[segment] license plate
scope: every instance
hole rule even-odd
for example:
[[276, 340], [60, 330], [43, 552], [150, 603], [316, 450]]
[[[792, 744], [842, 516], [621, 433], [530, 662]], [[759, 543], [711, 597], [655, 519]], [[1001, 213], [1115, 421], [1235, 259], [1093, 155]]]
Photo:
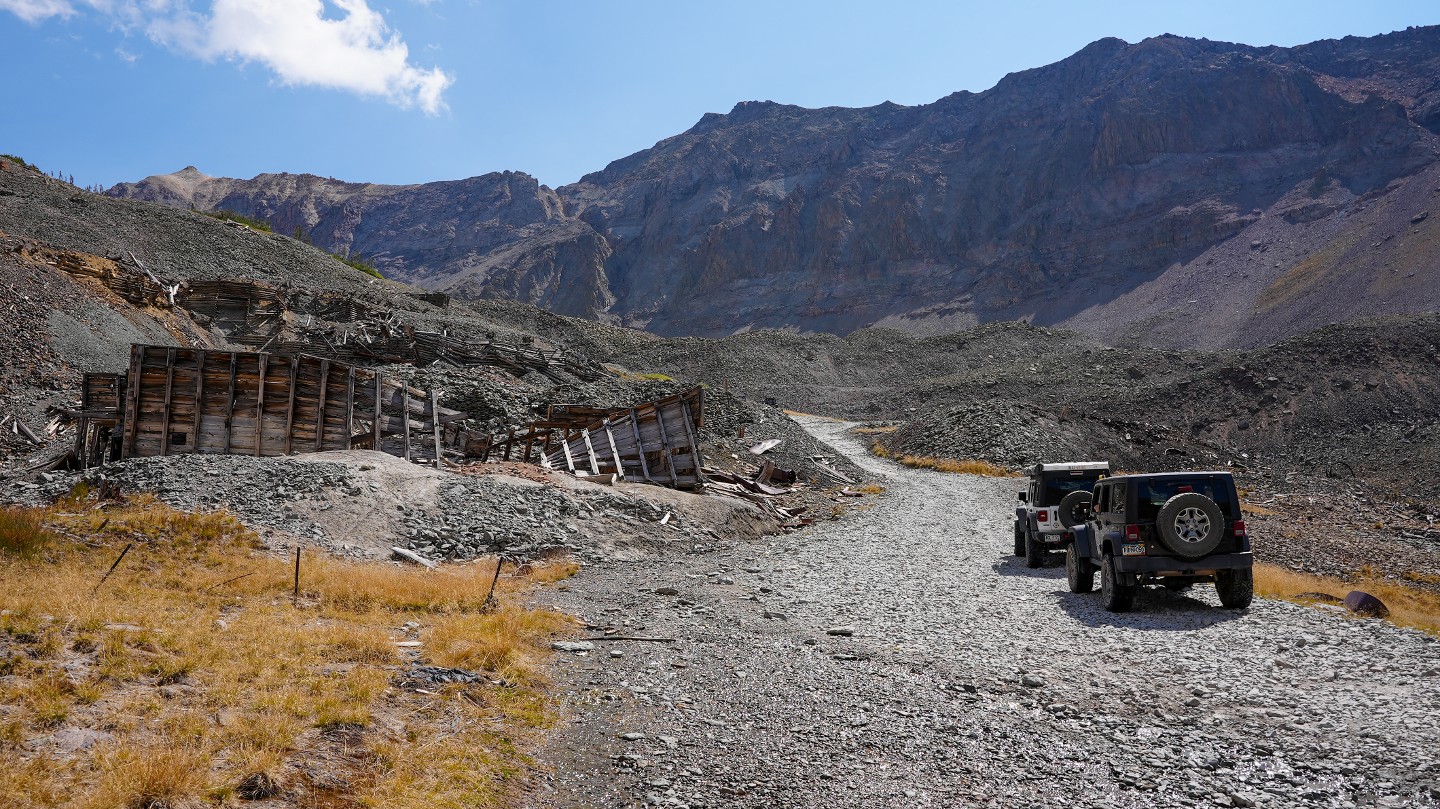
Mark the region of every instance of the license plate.
[[1138, 544], [1122, 544], [1122, 556], [1138, 556], [1145, 555], [1146, 551], [1145, 546], [1142, 542]]

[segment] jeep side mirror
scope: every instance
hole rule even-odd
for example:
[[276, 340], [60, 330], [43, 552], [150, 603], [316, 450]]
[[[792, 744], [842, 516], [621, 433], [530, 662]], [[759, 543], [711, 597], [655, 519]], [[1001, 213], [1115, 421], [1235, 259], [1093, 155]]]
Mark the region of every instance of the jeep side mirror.
[[1018, 493], [1018, 500], [1021, 502], [1027, 502], [1028, 498], [1026, 492], [1023, 491]]

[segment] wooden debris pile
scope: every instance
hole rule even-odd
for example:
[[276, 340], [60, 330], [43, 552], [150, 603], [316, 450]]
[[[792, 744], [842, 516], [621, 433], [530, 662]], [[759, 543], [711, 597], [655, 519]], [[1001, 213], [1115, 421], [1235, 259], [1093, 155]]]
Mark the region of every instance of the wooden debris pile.
[[706, 483], [696, 431], [703, 426], [704, 410], [703, 388], [698, 388], [626, 409], [611, 409], [582, 405], [553, 405], [544, 418], [490, 439], [478, 452], [481, 461], [493, 460], [536, 462], [546, 467], [565, 470], [581, 477], [604, 477], [614, 480], [635, 479], [677, 488], [699, 489]]

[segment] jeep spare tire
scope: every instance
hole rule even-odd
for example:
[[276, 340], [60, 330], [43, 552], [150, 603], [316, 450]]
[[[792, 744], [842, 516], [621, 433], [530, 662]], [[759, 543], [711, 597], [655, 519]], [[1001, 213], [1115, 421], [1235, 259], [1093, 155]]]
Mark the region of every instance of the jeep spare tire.
[[1070, 529], [1085, 523], [1091, 501], [1091, 492], [1083, 491], [1072, 491], [1065, 495], [1057, 506], [1058, 518], [1064, 528]]
[[1193, 559], [1202, 557], [1215, 551], [1223, 539], [1225, 526], [1220, 508], [1212, 499], [1201, 494], [1191, 492], [1178, 494], [1168, 499], [1161, 508], [1157, 517], [1157, 529], [1162, 545], [1182, 558]]

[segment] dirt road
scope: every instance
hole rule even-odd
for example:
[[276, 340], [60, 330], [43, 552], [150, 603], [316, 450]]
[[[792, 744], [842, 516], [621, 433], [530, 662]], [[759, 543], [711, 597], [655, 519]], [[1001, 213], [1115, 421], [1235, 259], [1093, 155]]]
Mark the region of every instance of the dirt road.
[[628, 637], [673, 638], [675, 642], [601, 641], [586, 653], [562, 653], [557, 672], [573, 716], [557, 733], [542, 762], [553, 770], [531, 799], [534, 807], [686, 806], [691, 807], [1166, 806], [1440, 806], [1440, 641], [1420, 633], [1281, 602], [1258, 600], [1246, 613], [1223, 610], [1208, 585], [1183, 594], [1146, 590], [1130, 615], [1107, 614], [1096, 595], [1069, 594], [1061, 568], [1030, 570], [1009, 554], [1014, 481], [915, 471], [870, 458], [840, 423], [814, 419], [805, 427], [886, 478], [887, 491], [865, 515], [795, 534], [672, 559], [591, 567], [554, 595], [557, 605]]

